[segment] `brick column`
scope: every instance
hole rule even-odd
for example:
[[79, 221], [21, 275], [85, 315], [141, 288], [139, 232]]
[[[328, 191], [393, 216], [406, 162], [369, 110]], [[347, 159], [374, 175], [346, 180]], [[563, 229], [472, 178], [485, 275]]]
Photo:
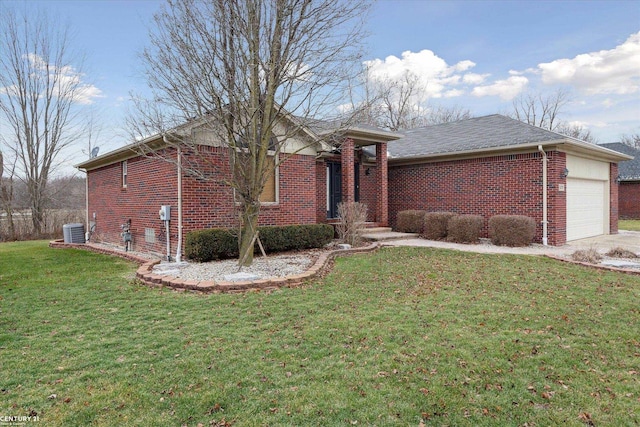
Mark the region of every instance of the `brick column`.
[[610, 231], [609, 229], [610, 234], [618, 234], [619, 206], [619, 184], [617, 180], [619, 172], [618, 163], [610, 163], [610, 204], [609, 208], [610, 212]]
[[377, 173], [376, 180], [376, 186], [378, 190], [376, 200], [376, 221], [379, 226], [388, 226], [388, 170], [387, 147], [387, 142], [376, 143], [376, 169]]
[[342, 202], [355, 202], [355, 186], [354, 157], [354, 143], [352, 139], [347, 138], [342, 144], [341, 155], [342, 193]]

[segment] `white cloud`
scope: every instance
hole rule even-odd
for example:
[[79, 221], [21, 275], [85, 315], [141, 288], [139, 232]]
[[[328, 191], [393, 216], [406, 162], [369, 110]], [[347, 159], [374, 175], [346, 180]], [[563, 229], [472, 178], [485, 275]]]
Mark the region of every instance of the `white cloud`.
[[[404, 51], [400, 58], [392, 55], [387, 57], [383, 60], [377, 59], [363, 62], [369, 72], [369, 78], [374, 81], [388, 81], [401, 80], [408, 72], [418, 77], [421, 85], [425, 90], [427, 98], [439, 98], [449, 96], [460, 96], [464, 91], [453, 91], [451, 86], [456, 86], [465, 81], [462, 73], [472, 68], [477, 64], [467, 59], [449, 66], [444, 59], [438, 57], [432, 50], [422, 50], [418, 52]], [[475, 73], [471, 76], [480, 76]]]
[[478, 86], [473, 89], [472, 94], [477, 97], [492, 96], [498, 96], [504, 100], [510, 100], [517, 96], [526, 86], [529, 80], [523, 76], [512, 76], [506, 79], [496, 81], [492, 84], [483, 86]]
[[474, 67], [477, 64], [472, 61], [468, 60], [463, 60], [451, 67], [450, 68], [454, 71], [462, 72]]
[[[73, 102], [86, 105], [93, 103], [95, 98], [103, 97], [101, 90], [94, 85], [83, 83], [82, 79], [84, 75], [75, 70], [73, 66], [68, 66], [57, 67], [52, 64], [48, 64], [43, 58], [35, 53], [25, 54], [23, 58], [29, 62], [33, 73], [42, 77], [47, 77], [47, 73], [52, 82], [55, 82], [52, 92], [54, 94], [58, 93], [71, 98]], [[8, 88], [4, 88], [4, 93], [9, 93]]]
[[463, 82], [467, 84], [473, 85], [477, 85], [484, 82], [486, 78], [490, 76], [490, 74], [484, 74], [468, 73], [463, 76]]
[[443, 97], [446, 98], [456, 97], [461, 96], [465, 94], [465, 91], [458, 89], [452, 89], [443, 93]]
[[601, 104], [607, 109], [613, 107], [616, 103], [610, 98], [605, 98], [607, 99], [603, 100]]
[[542, 75], [542, 81], [547, 84], [570, 84], [590, 95], [599, 94], [628, 94], [640, 91], [640, 32], [631, 35], [624, 43], [610, 50], [604, 50], [578, 55], [572, 59], [560, 59], [547, 63], [537, 65]]
[[77, 90], [74, 94], [73, 98], [74, 102], [85, 105], [93, 104], [95, 98], [103, 97], [101, 90], [95, 86], [91, 85], [80, 85]]

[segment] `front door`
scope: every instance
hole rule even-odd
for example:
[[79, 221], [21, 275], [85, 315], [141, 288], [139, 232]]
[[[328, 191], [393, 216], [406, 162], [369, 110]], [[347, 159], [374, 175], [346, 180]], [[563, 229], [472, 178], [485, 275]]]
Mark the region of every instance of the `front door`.
[[327, 219], [338, 218], [338, 205], [341, 201], [342, 191], [341, 163], [335, 162], [327, 162]]

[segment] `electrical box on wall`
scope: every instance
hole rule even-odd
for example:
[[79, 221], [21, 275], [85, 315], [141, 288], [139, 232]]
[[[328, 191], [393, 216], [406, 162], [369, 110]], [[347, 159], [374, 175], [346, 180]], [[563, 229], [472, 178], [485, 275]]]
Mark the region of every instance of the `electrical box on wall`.
[[160, 220], [165, 221], [169, 221], [170, 219], [170, 213], [171, 207], [168, 205], [162, 205], [160, 209], [159, 214]]

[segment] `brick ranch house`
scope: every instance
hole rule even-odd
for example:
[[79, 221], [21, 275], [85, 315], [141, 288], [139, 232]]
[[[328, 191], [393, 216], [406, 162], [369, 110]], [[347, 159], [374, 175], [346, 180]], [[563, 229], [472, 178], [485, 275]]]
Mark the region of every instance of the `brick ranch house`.
[[609, 143], [600, 145], [603, 147], [614, 150], [629, 156], [633, 156], [633, 160], [627, 160], [619, 162], [619, 174], [618, 178], [619, 186], [619, 215], [620, 219], [640, 219], [640, 150], [622, 143]]
[[[617, 162], [630, 159], [627, 155], [548, 131], [499, 115], [492, 115], [406, 131], [401, 135], [365, 125], [349, 127], [343, 131], [340, 147], [313, 140], [322, 132], [308, 128], [302, 136], [286, 140], [281, 153], [292, 156], [280, 165], [266, 187], [259, 221], [261, 225], [279, 225], [335, 222], [338, 202], [359, 201], [368, 205], [368, 221], [379, 226], [394, 226], [398, 212], [409, 208], [483, 215], [485, 219], [498, 214], [518, 214], [533, 217], [538, 224], [537, 241], [559, 246], [570, 240], [617, 232], [618, 210]], [[201, 151], [208, 160], [200, 166], [209, 181], [191, 174], [180, 164], [201, 161], [186, 149], [179, 156], [176, 148], [165, 146], [161, 134], [88, 160], [76, 166], [87, 173], [87, 223], [94, 240], [122, 244], [121, 225], [130, 221], [134, 250], [165, 253], [166, 225], [159, 217], [160, 206], [170, 206], [169, 241], [173, 252], [186, 232], [205, 228], [232, 227], [237, 224], [237, 208], [232, 189], [222, 182], [230, 173], [227, 148], [207, 135], [193, 133], [202, 139]], [[140, 154], [140, 146], [159, 148], [172, 162]], [[546, 215], [547, 227], [542, 226]]]

